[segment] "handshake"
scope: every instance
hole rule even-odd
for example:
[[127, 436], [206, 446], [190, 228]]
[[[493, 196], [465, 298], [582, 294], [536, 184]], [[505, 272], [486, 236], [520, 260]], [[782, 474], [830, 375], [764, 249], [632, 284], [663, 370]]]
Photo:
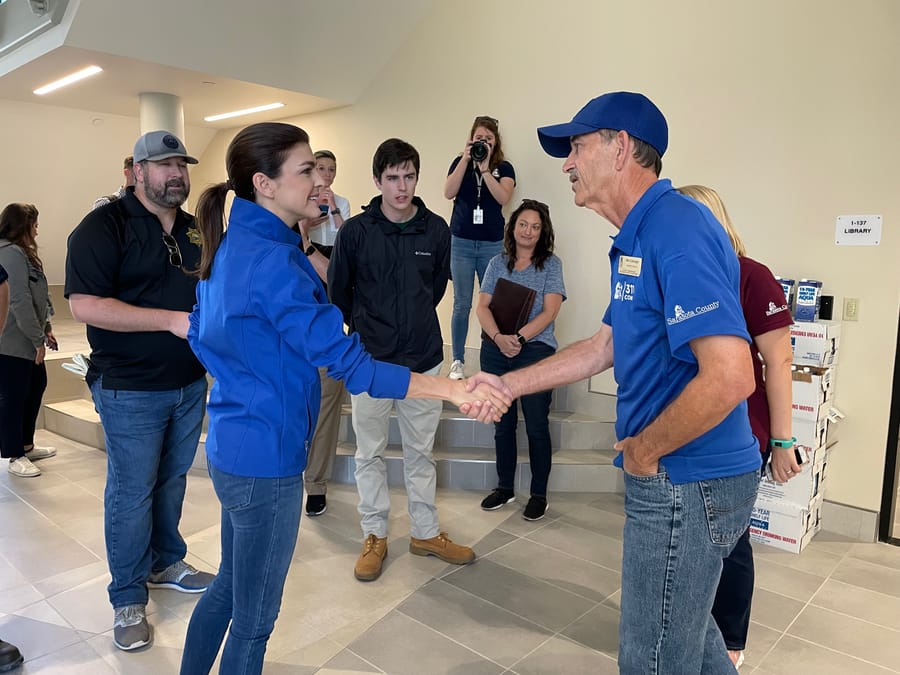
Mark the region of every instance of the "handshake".
[[480, 372], [471, 378], [453, 381], [449, 380], [453, 389], [452, 396], [449, 400], [456, 405], [463, 414], [484, 423], [498, 422], [516, 397], [510, 387], [499, 376]]

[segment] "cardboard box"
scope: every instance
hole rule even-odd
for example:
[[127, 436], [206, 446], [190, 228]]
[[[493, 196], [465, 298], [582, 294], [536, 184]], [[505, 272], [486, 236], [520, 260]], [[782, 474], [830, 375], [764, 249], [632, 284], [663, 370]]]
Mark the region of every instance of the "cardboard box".
[[821, 512], [823, 497], [820, 493], [816, 498], [806, 505], [802, 505], [776, 500], [770, 500], [762, 497], [758, 498], [751, 517], [750, 530], [751, 541], [796, 553], [801, 552], [821, 527]]
[[800, 473], [785, 483], [779, 483], [770, 477], [770, 473], [767, 466], [766, 475], [761, 479], [758, 492], [759, 497], [769, 500], [789, 502], [799, 505], [807, 505], [822, 492], [827, 459], [826, 454], [826, 449], [822, 447], [813, 450], [801, 447], [800, 452], [804, 459]]
[[792, 372], [792, 414], [794, 418], [817, 420], [827, 416], [834, 389], [834, 373], [833, 369], [806, 366], [801, 368], [797, 367]]
[[801, 322], [792, 324], [790, 330], [793, 353], [793, 362], [798, 365], [828, 367], [837, 364], [841, 324], [835, 321], [821, 321], [819, 322]]
[[829, 432], [831, 424], [827, 415], [817, 419], [814, 419], [792, 416], [792, 432], [797, 441], [797, 445], [809, 448], [815, 448], [826, 445], [829, 436]]

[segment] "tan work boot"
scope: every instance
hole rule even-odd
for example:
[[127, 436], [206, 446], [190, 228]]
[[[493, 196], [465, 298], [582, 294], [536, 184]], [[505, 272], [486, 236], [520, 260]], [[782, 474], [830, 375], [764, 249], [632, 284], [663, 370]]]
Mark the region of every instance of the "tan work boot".
[[453, 543], [444, 531], [429, 539], [418, 539], [411, 536], [409, 549], [412, 554], [423, 556], [433, 555], [446, 562], [452, 564], [462, 565], [470, 563], [475, 559], [475, 553], [471, 548]]
[[386, 538], [378, 538], [373, 534], [369, 534], [364, 542], [362, 552], [355, 565], [354, 574], [357, 579], [361, 581], [372, 581], [377, 579], [381, 575], [383, 562], [387, 554], [387, 542]]

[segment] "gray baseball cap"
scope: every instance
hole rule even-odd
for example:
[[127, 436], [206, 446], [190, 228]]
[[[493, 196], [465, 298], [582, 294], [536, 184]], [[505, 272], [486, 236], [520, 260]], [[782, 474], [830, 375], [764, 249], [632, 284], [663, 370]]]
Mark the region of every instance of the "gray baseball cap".
[[199, 164], [198, 160], [188, 154], [184, 144], [176, 136], [165, 130], [159, 130], [143, 134], [135, 144], [133, 154], [133, 162], [137, 163], [145, 160], [156, 161], [174, 157], [183, 157], [188, 164]]

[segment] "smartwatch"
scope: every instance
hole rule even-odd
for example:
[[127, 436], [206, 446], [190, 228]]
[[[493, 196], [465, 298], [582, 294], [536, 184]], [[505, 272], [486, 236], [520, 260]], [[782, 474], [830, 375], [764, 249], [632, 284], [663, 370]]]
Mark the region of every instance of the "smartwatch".
[[769, 443], [770, 447], [777, 448], [789, 448], [793, 447], [796, 443], [796, 439], [795, 437], [789, 440], [782, 439], [778, 439], [770, 438]]
[[317, 249], [314, 244], [310, 244], [310, 246], [306, 248], [304, 252], [307, 257], [311, 256], [311, 255], [317, 251]]
[[526, 338], [519, 333], [516, 333], [516, 337], [519, 343], [524, 346], [527, 342]]

